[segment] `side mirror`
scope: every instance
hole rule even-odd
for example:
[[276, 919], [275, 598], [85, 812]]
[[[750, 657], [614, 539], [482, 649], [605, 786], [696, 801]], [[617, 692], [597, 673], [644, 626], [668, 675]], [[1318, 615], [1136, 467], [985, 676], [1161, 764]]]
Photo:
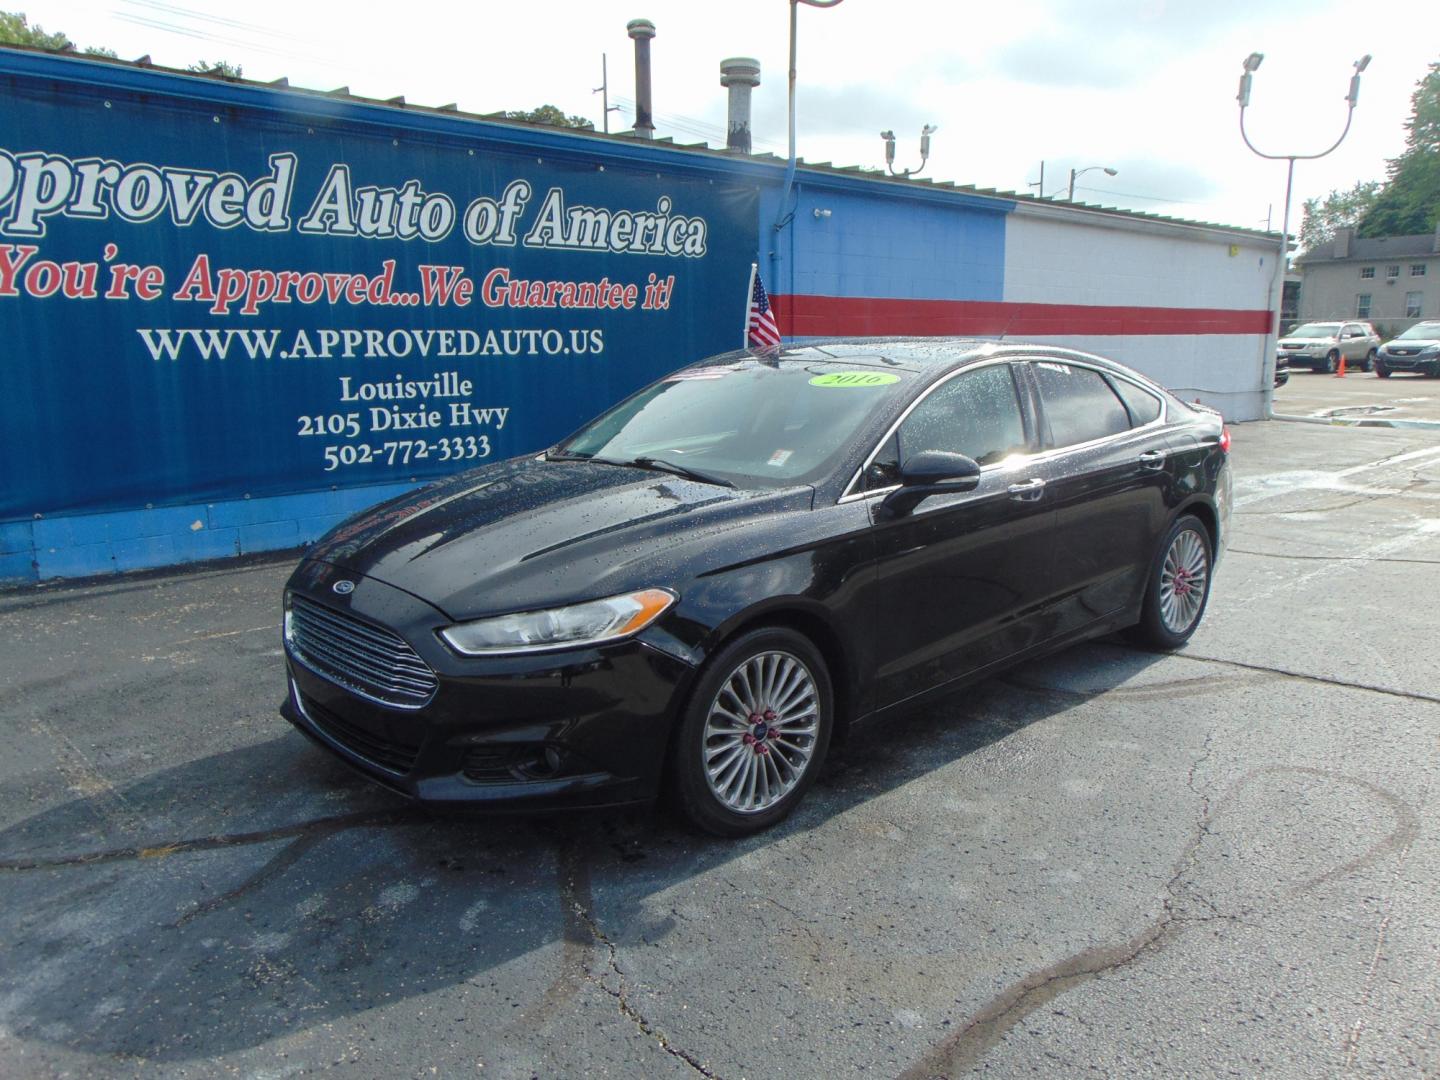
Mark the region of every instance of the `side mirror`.
[[965, 455], [939, 451], [924, 451], [909, 458], [902, 464], [900, 472], [900, 487], [888, 494], [879, 506], [882, 516], [889, 518], [904, 516], [929, 495], [970, 491], [978, 486], [982, 469], [975, 460]]

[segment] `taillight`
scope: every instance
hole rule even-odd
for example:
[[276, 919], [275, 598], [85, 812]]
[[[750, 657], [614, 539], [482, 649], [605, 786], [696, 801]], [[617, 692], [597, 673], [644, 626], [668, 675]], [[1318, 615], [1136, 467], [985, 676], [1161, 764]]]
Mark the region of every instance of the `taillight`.
[[1228, 428], [1222, 427], [1222, 432], [1219, 441], [1219, 446], [1222, 451], [1227, 454], [1230, 450], [1231, 444], [1231, 436]]

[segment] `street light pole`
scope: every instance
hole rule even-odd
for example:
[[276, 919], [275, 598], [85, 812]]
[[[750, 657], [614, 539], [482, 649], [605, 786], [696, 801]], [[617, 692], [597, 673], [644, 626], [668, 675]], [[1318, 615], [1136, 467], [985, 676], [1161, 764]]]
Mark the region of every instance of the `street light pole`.
[[1112, 176], [1118, 175], [1118, 170], [1111, 167], [1095, 165], [1078, 170], [1073, 168], [1070, 170], [1069, 185], [1067, 201], [1073, 202], [1077, 177], [1087, 172], [1102, 169], [1107, 175]]
[[609, 113], [621, 111], [619, 106], [608, 106], [608, 55], [602, 52], [602, 87], [592, 89], [592, 93], [598, 92], [602, 94], [602, 103], [603, 129], [605, 134], [609, 135]]
[[[1254, 52], [1245, 59], [1236, 100], [1240, 107], [1239, 124], [1242, 138], [1248, 148], [1259, 157], [1270, 160], [1285, 160], [1287, 164], [1287, 179], [1277, 264], [1270, 285], [1271, 304], [1277, 342], [1283, 309], [1284, 291], [1284, 275], [1288, 262], [1289, 239], [1288, 231], [1292, 201], [1294, 167], [1297, 160], [1315, 160], [1328, 155], [1340, 146], [1350, 130], [1358, 97], [1361, 75], [1372, 59], [1370, 53], [1355, 62], [1346, 99], [1347, 112], [1344, 126], [1338, 138], [1326, 150], [1310, 154], [1270, 154], [1259, 149], [1251, 142], [1245, 128], [1245, 111], [1249, 104], [1253, 74], [1262, 63], [1265, 54]], [[1271, 345], [1268, 336], [1262, 364], [1262, 390], [1265, 418], [1278, 418], [1274, 412], [1274, 375], [1277, 345]]]
[[798, 3], [804, 3], [814, 7], [827, 8], [837, 6], [843, 0], [789, 0], [790, 13], [789, 22], [788, 117], [788, 157], [781, 197], [778, 203], [772, 238], [772, 249], [770, 253], [771, 275], [771, 291], [778, 291], [780, 286], [778, 270], [779, 262], [779, 234], [794, 216], [788, 208], [795, 175], [797, 158], [796, 135], [796, 109]]

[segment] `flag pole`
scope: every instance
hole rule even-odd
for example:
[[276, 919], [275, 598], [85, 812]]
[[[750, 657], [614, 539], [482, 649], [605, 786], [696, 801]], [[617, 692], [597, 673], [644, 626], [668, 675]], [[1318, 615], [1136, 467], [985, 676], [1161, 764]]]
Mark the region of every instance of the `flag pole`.
[[742, 330], [741, 348], [747, 348], [749, 344], [750, 316], [750, 310], [754, 295], [754, 287], [759, 264], [753, 261], [746, 290], [744, 311], [745, 315]]

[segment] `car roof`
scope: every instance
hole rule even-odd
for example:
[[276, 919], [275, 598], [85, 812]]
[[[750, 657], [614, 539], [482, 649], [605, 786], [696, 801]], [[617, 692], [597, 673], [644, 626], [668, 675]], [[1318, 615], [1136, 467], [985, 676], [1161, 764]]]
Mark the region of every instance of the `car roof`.
[[814, 340], [768, 352], [741, 350], [710, 358], [700, 363], [722, 363], [729, 360], [758, 359], [779, 359], [813, 363], [879, 367], [889, 370], [906, 370], [926, 375], [936, 375], [959, 366], [999, 357], [1036, 355], [1085, 361], [1113, 370], [1130, 373], [1130, 369], [1103, 357], [1052, 345], [994, 339], [954, 337], [898, 337], [894, 338], [842, 338]]

